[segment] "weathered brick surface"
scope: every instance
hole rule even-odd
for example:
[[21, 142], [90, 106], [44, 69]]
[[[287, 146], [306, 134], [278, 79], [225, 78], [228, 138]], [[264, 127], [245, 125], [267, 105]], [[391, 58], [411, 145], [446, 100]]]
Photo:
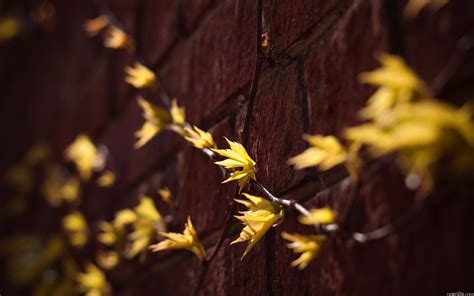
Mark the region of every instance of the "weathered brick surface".
[[[448, 60], [454, 57], [459, 39], [464, 36], [467, 42], [472, 42], [474, 15], [474, 10], [473, 3], [469, 1], [450, 1], [447, 5], [437, 12], [434, 12], [428, 9], [421, 11], [418, 17], [411, 20], [407, 20], [404, 24], [404, 28], [406, 32], [406, 49], [408, 57], [410, 61], [418, 72], [428, 83], [432, 83], [447, 64]], [[464, 79], [460, 79], [460, 77], [453, 77], [459, 80], [472, 79], [473, 74], [471, 65], [473, 64], [470, 54], [464, 54], [461, 64], [456, 72], [464, 74]], [[430, 50], [420, 50], [420, 44], [424, 48]]]
[[[83, 126], [83, 131], [92, 134], [101, 127], [106, 125], [109, 121], [109, 118], [112, 112], [113, 105], [110, 99], [110, 92], [108, 86], [108, 60], [98, 60], [94, 65], [93, 69], [87, 78], [87, 86], [84, 87], [84, 91], [76, 95], [76, 97], [81, 103], [77, 108], [79, 112], [78, 119], [82, 121]], [[86, 118], [88, 119], [83, 121], [80, 119]]]
[[[138, 290], [140, 294], [151, 295], [157, 293], [165, 295], [189, 295], [190, 291], [191, 291], [199, 270], [199, 264], [197, 259], [187, 256], [186, 260], [182, 260], [168, 269], [166, 268], [158, 270], [151, 270], [148, 272], [153, 272], [154, 277], [147, 276], [146, 278], [141, 280], [136, 284], [133, 283], [129, 284], [127, 279], [123, 277], [123, 281], [117, 285], [117, 289], [114, 291], [116, 295], [120, 295], [129, 296], [136, 295]], [[133, 278], [138, 278], [138, 276], [134, 276], [133, 273], [128, 274]], [[142, 276], [145, 274], [139, 274]]]
[[[458, 199], [452, 199], [449, 192], [446, 200], [412, 219], [408, 225], [386, 239], [362, 245], [353, 242], [343, 235], [338, 235], [328, 240], [317, 261], [302, 272], [290, 271], [286, 268], [297, 256], [283, 246], [284, 240], [278, 237], [269, 243], [276, 246], [276, 272], [275, 289], [285, 289], [292, 286], [296, 293], [309, 293], [316, 291], [323, 294], [390, 295], [407, 294], [411, 295], [422, 294], [427, 295], [447, 292], [460, 287], [468, 288], [472, 284], [464, 278], [456, 275], [462, 274], [467, 266], [465, 260], [469, 256], [464, 246], [472, 244], [471, 240], [462, 233], [446, 230], [461, 228], [471, 234], [474, 229], [465, 225], [471, 211], [466, 208], [462, 209], [467, 197], [460, 194]], [[328, 204], [340, 213], [347, 212], [346, 229], [353, 231], [370, 231], [394, 221], [401, 216], [411, 207], [413, 194], [404, 189], [403, 179], [396, 167], [385, 165], [367, 168], [361, 178], [360, 187], [353, 196], [354, 203], [349, 202], [355, 189], [347, 180], [318, 194], [305, 204], [315, 207], [320, 207]], [[294, 220], [288, 219], [288, 223], [284, 223], [280, 230], [291, 232], [311, 232], [310, 228], [295, 224]], [[437, 279], [435, 284], [431, 281]]]
[[187, 0], [180, 0], [181, 6], [180, 10], [181, 17], [180, 21], [186, 30], [185, 34], [186, 33], [191, 33], [199, 24], [202, 19], [206, 17], [206, 12], [211, 11], [213, 6], [218, 5], [220, 1], [216, 0], [197, 0], [193, 1]]
[[272, 0], [270, 1], [264, 1], [264, 30], [272, 36], [271, 41], [274, 51], [278, 53], [282, 52], [307, 33], [320, 22], [322, 17], [337, 5], [340, 5], [347, 1], [338, 1], [334, 0], [326, 1], [303, 1], [299, 0], [293, 1]]
[[179, 1], [163, 1], [147, 0], [145, 6], [145, 12], [143, 16], [142, 49], [144, 59], [147, 64], [155, 64], [177, 40], [178, 27], [177, 10]]
[[305, 82], [307, 86], [307, 94], [309, 107], [310, 133], [333, 134], [340, 134], [342, 129], [357, 122], [357, 111], [362, 107], [372, 91], [358, 81], [357, 77], [361, 72], [370, 70], [377, 67], [375, 55], [383, 51], [387, 51], [387, 31], [382, 8], [379, 1], [356, 1], [338, 23], [332, 32], [328, 33], [321, 40], [304, 59]]
[[[141, 148], [135, 150], [134, 145], [136, 141], [135, 132], [140, 129], [144, 122], [142, 115], [142, 111], [134, 100], [127, 105], [127, 108], [120, 119], [113, 124], [105, 133], [102, 141], [109, 149], [115, 169], [121, 181], [122, 186], [126, 186], [131, 183], [141, 181], [138, 179], [144, 174], [151, 174], [150, 169], [163, 167], [170, 157], [174, 157], [173, 152], [179, 143], [179, 137], [168, 131], [164, 131]], [[159, 104], [154, 101], [153, 103]]]
[[133, 32], [135, 18], [138, 6], [140, 1], [138, 0], [106, 0], [107, 5], [110, 10], [120, 23], [124, 26], [127, 31]]
[[255, 5], [250, 1], [224, 1], [206, 18], [194, 34], [174, 51], [167, 62], [159, 69], [162, 82], [165, 89], [173, 95], [178, 97], [188, 111], [190, 121], [196, 123], [204, 117], [210, 115], [215, 108], [251, 79], [254, 59], [253, 32], [255, 19], [254, 15]]
[[[202, 289], [197, 295], [268, 295], [267, 284], [268, 277], [266, 267], [268, 259], [265, 258], [265, 248], [264, 244], [260, 244], [254, 248], [249, 256], [241, 260], [241, 256], [245, 245], [243, 243], [241, 247], [230, 246], [231, 239], [226, 239], [210, 265], [205, 277], [202, 278]], [[137, 277], [139, 282], [132, 282], [129, 286], [125, 285], [117, 291], [119, 295], [133, 295], [138, 291], [147, 294], [151, 294], [157, 291], [166, 295], [188, 295], [194, 290], [199, 273], [199, 266], [196, 258], [181, 252], [182, 258], [178, 259], [173, 259], [174, 263], [165, 262], [158, 268], [153, 268], [148, 269], [149, 274], [142, 274], [142, 278]]]
[[279, 192], [291, 187], [301, 180], [304, 174], [293, 170], [287, 163], [289, 157], [295, 155], [300, 151], [304, 149], [306, 145], [302, 138], [304, 132], [304, 123], [306, 116], [302, 106], [306, 99], [299, 81], [298, 66], [295, 62], [293, 65], [281, 69], [277, 69], [260, 85], [254, 108], [251, 112], [252, 119], [249, 131], [248, 148], [249, 152], [257, 163], [257, 173], [259, 181], [272, 191]]
[[[17, 126], [18, 129], [2, 128], [4, 134], [3, 138], [8, 142], [20, 143], [27, 137], [32, 137], [27, 141], [32, 142], [52, 138], [55, 143], [55, 130], [58, 122], [63, 122], [63, 129], [70, 128], [67, 133], [74, 134], [85, 127], [80, 123], [87, 122], [88, 118], [83, 116], [79, 119], [80, 106], [84, 104], [83, 91], [90, 87], [91, 66], [101, 57], [95, 47], [82, 32], [82, 25], [85, 18], [93, 9], [92, 3], [88, 1], [72, 1], [66, 4], [59, 3], [57, 8], [59, 12], [56, 17], [56, 30], [50, 31], [40, 31], [28, 41], [23, 39], [14, 40], [12, 44], [4, 44], [7, 48], [11, 46], [9, 55], [4, 58], [5, 62], [3, 86], [5, 90], [4, 113], [1, 117], [5, 120], [3, 126]], [[18, 153], [18, 147], [9, 146], [12, 154]], [[57, 140], [60, 147], [66, 141]]]
[[267, 288], [269, 278], [267, 266], [269, 260], [273, 260], [273, 258], [265, 258], [266, 251], [264, 244], [257, 245], [245, 258], [241, 259], [246, 244], [242, 243], [238, 245], [229, 245], [234, 238], [224, 240], [221, 250], [220, 249], [213, 262], [209, 267], [209, 271], [203, 281], [203, 288], [198, 295], [269, 295], [270, 293]]
[[[222, 173], [217, 165], [213, 164], [205, 154], [193, 147], [188, 147], [178, 156], [179, 168], [179, 185], [180, 190], [177, 199], [179, 206], [178, 210], [180, 214], [184, 219], [188, 216], [192, 217], [195, 225], [203, 230], [204, 235], [221, 228], [225, 220], [229, 202], [236, 196], [235, 184], [220, 184], [224, 179]], [[225, 147], [223, 136], [231, 138], [234, 130], [234, 123], [233, 119], [226, 119], [210, 130], [217, 142], [221, 147]]]

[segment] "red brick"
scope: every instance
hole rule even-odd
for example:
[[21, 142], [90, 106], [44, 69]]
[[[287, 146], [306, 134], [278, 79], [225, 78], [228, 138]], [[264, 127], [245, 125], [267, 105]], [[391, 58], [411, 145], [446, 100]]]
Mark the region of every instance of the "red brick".
[[267, 187], [276, 193], [289, 188], [302, 179], [303, 172], [293, 170], [287, 163], [289, 158], [305, 148], [305, 143], [302, 138], [304, 132], [304, 116], [302, 104], [304, 100], [298, 81], [298, 66], [295, 62], [292, 66], [286, 68], [273, 71], [259, 86], [254, 109], [251, 113], [252, 117], [247, 148], [250, 154], [256, 162], [257, 179]]
[[307, 1], [301, 0], [291, 1], [275, 0], [263, 1], [264, 5], [263, 15], [264, 19], [264, 32], [268, 32], [271, 37], [271, 43], [277, 53], [281, 53], [314, 27], [320, 22], [324, 15], [328, 13], [333, 7], [344, 2], [333, 0], [328, 1], [320, 0]]
[[[463, 35], [472, 36], [474, 33], [474, 6], [472, 1], [453, 0], [440, 10], [435, 12], [429, 9], [423, 9], [415, 19], [404, 19], [404, 26], [406, 33], [406, 45], [408, 58], [415, 68], [418, 73], [430, 84], [448, 63], [455, 53], [458, 41]], [[460, 67], [456, 72], [460, 72], [464, 75], [463, 79], [471, 79], [474, 74], [472, 70], [474, 63], [471, 55], [465, 55]], [[460, 77], [456, 77], [459, 83]]]
[[[465, 250], [464, 246], [468, 241], [461, 230], [469, 211], [462, 210], [473, 205], [465, 199], [441, 204], [434, 208], [427, 208], [426, 213], [414, 217], [405, 227], [388, 237], [365, 244], [358, 244], [341, 234], [329, 239], [317, 258], [302, 272], [290, 268], [290, 262], [299, 257], [283, 245], [288, 242], [279, 236], [281, 231], [311, 234], [313, 229], [297, 224], [295, 215], [288, 216], [282, 226], [278, 228], [278, 234], [270, 244], [276, 245], [276, 253], [269, 255], [276, 258], [275, 265], [277, 269], [275, 280], [280, 288], [291, 287], [296, 293], [307, 294], [316, 291], [320, 293], [341, 295], [352, 294], [362, 295], [383, 294], [421, 294], [425, 295], [443, 293], [456, 287], [469, 287], [468, 283], [455, 275], [463, 272]], [[406, 213], [412, 205], [414, 194], [406, 189], [398, 169], [392, 165], [381, 163], [365, 169], [361, 175], [361, 186], [352, 201], [353, 188], [348, 179], [318, 194], [305, 204], [308, 208], [330, 206], [341, 214], [347, 211], [346, 219], [343, 219], [346, 228], [353, 231], [370, 231], [394, 221]], [[437, 283], [433, 286], [432, 278], [437, 278]], [[440, 256], [440, 254], [451, 254], [448, 256]]]
[[255, 5], [252, 1], [226, 1], [219, 5], [203, 22], [198, 30], [185, 42], [176, 49], [165, 64], [158, 70], [164, 87], [172, 96], [177, 96], [186, 108], [190, 122], [196, 122], [209, 115], [232, 94], [242, 87], [251, 79], [254, 65], [254, 55], [255, 51], [254, 44]]
[[[152, 270], [152, 273], [146, 274], [141, 273], [139, 277], [133, 274], [129, 274], [134, 281], [131, 284], [129, 279], [123, 278], [123, 280], [119, 282], [117, 290], [113, 295], [151, 295], [155, 294], [166, 295], [189, 295], [193, 291], [195, 280], [199, 271], [199, 264], [197, 259], [193, 257], [193, 261], [188, 260], [179, 262], [169, 269]], [[136, 280], [145, 275], [145, 279], [141, 280], [138, 284], [135, 284]], [[180, 253], [184, 251], [174, 251]], [[186, 257], [186, 259], [192, 259], [187, 257]], [[159, 277], [159, 280], [155, 277]]]
[[143, 54], [146, 64], [154, 64], [158, 62], [163, 55], [177, 39], [177, 27], [178, 29], [177, 17], [178, 1], [165, 1], [147, 0], [145, 5], [144, 22], [144, 28], [142, 33], [143, 45]]
[[81, 103], [78, 107], [79, 114], [78, 116], [83, 125], [83, 131], [91, 133], [105, 126], [110, 119], [109, 117], [112, 107], [110, 100], [110, 95], [108, 85], [108, 74], [107, 67], [108, 61], [104, 59], [105, 60], [100, 61], [94, 65], [94, 71], [88, 79], [89, 85], [84, 86], [83, 94], [77, 95], [76, 96]]
[[[220, 184], [224, 179], [220, 170], [202, 151], [192, 147], [187, 147], [179, 157], [179, 182], [180, 186], [178, 199], [179, 205], [179, 213], [184, 218], [190, 215], [195, 225], [203, 231], [202, 234], [206, 235], [211, 232], [222, 227], [229, 207], [229, 199], [233, 199], [236, 192], [236, 185], [234, 182], [225, 184]], [[232, 119], [226, 119], [210, 130], [218, 145], [223, 147], [223, 136], [231, 138], [234, 131], [234, 127]]]
[[231, 239], [227, 239], [223, 242], [221, 247], [214, 259], [209, 266], [208, 274], [203, 280], [202, 288], [199, 292], [199, 295], [268, 295], [267, 284], [268, 279], [267, 260], [275, 260], [265, 256], [265, 243], [266, 239], [262, 239], [243, 259], [240, 259], [246, 246], [246, 243], [241, 243], [234, 245], [229, 244], [237, 235], [237, 234]]
[[386, 27], [383, 22], [384, 18], [379, 1], [367, 1], [362, 3], [357, 2], [351, 6], [332, 31], [325, 36], [317, 46], [313, 47], [304, 62], [306, 84], [308, 88], [309, 106], [311, 122], [310, 127], [311, 133], [334, 134], [340, 133], [342, 129], [356, 122], [357, 112], [371, 94], [372, 90], [358, 82], [357, 75], [362, 72], [376, 68], [377, 64], [375, 57], [378, 52], [387, 51]]
[[135, 132], [140, 129], [144, 122], [141, 110], [136, 103], [132, 101], [128, 104], [127, 109], [118, 121], [111, 125], [104, 136], [102, 141], [108, 148], [113, 159], [115, 170], [120, 180], [120, 184], [125, 187], [130, 183], [138, 181], [145, 174], [151, 175], [156, 168], [165, 163], [167, 158], [173, 157], [176, 147], [179, 141], [179, 136], [169, 131], [163, 131], [144, 146], [138, 149], [133, 148], [136, 141]]

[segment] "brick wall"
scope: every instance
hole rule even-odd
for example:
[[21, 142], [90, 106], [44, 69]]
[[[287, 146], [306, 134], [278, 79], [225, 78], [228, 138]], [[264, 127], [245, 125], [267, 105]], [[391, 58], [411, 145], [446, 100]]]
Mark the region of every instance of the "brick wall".
[[[209, 249], [215, 244], [229, 208], [227, 197], [235, 195], [235, 184], [222, 184], [220, 171], [203, 155], [172, 134], [162, 133], [140, 150], [133, 149], [134, 133], [144, 121], [134, 99], [137, 92], [123, 81], [123, 68], [138, 58], [157, 71], [162, 87], [186, 108], [189, 121], [211, 131], [221, 145], [223, 136], [237, 140], [248, 139], [246, 148], [256, 161], [259, 181], [275, 193], [302, 196], [306, 205], [329, 205], [347, 215], [347, 225], [354, 230], [371, 230], [393, 221], [410, 207], [415, 194], [405, 189], [403, 178], [390, 161], [386, 160], [365, 170], [354, 202], [349, 197], [353, 188], [345, 176], [338, 171], [318, 177], [314, 171], [294, 171], [285, 164], [288, 158], [301, 152], [306, 147], [301, 135], [305, 133], [338, 134], [346, 127], [357, 122], [357, 112], [374, 90], [357, 82], [357, 74], [376, 67], [375, 54], [384, 51], [403, 55], [430, 85], [455, 52], [458, 39], [463, 35], [474, 33], [474, 2], [455, 0], [435, 14], [426, 9], [415, 20], [405, 20], [400, 16], [405, 1], [387, 0], [263, 0], [263, 29], [272, 37], [272, 55], [277, 63], [264, 63], [253, 108], [249, 109], [246, 101], [255, 65], [255, 1], [243, 0], [108, 0], [109, 8], [137, 41], [136, 56], [127, 52], [104, 49], [98, 40], [87, 38], [82, 29], [83, 21], [98, 14], [92, 0], [53, 1], [56, 7], [56, 26], [51, 30], [36, 30], [1, 46], [0, 86], [3, 91], [1, 106], [1, 170], [17, 162], [30, 145], [40, 140], [49, 140], [57, 159], [79, 132], [86, 132], [109, 148], [118, 178], [118, 184], [109, 190], [87, 185], [81, 207], [89, 221], [112, 218], [114, 211], [135, 205], [141, 193], [152, 194], [162, 211], [167, 211], [155, 193], [158, 187], [169, 186], [179, 203], [175, 215], [183, 219], [190, 214], [200, 236]], [[243, 245], [228, 246], [237, 232], [225, 239], [203, 280], [201, 295], [436, 295], [451, 291], [474, 291], [473, 270], [474, 228], [470, 220], [474, 211], [474, 204], [469, 191], [452, 189], [434, 194], [452, 194], [454, 198], [434, 206], [412, 221], [409, 227], [385, 239], [361, 245], [339, 236], [331, 238], [317, 260], [302, 272], [288, 266], [294, 256], [280, 237], [280, 231], [302, 231], [292, 212], [280, 227], [271, 230], [242, 262]], [[148, 254], [146, 262], [126, 262], [108, 274], [116, 295], [189, 295], [196, 283], [200, 269], [196, 259], [185, 253], [175, 252], [167, 255]], [[470, 52], [456, 75], [440, 93], [457, 103], [472, 99], [474, 55]], [[6, 219], [9, 233], [34, 221], [34, 230], [45, 235], [55, 227], [53, 210], [39, 204], [18, 224]], [[160, 102], [157, 93], [146, 97], [153, 102]], [[250, 126], [244, 130], [245, 116], [251, 116]]]

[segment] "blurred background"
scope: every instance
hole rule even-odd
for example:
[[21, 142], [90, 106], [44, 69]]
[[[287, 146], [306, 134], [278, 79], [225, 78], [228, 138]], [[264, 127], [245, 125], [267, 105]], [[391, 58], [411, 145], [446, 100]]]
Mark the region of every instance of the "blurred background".
[[[187, 121], [211, 132], [220, 146], [224, 136], [242, 142], [257, 162], [258, 179], [276, 194], [302, 192], [308, 207], [329, 205], [340, 212], [349, 211], [346, 222], [354, 229], [371, 230], [395, 220], [409, 209], [417, 195], [405, 186], [405, 178], [390, 158], [361, 174], [361, 186], [355, 189], [344, 173], [320, 174], [314, 170], [294, 171], [286, 161], [307, 147], [302, 134], [342, 134], [343, 129], [360, 122], [357, 113], [376, 89], [358, 82], [358, 74], [378, 67], [377, 54], [386, 52], [401, 56], [425, 82], [433, 96], [458, 108], [474, 99], [474, 1], [462, 0], [439, 1], [367, 0], [263, 0], [262, 28], [270, 37], [254, 102], [249, 108], [248, 97], [255, 66], [256, 1], [244, 0], [22, 0], [0, 0], [0, 175], [1, 262], [0, 289], [1, 295], [108, 295], [190, 295], [198, 284], [201, 295], [402, 295], [431, 295], [455, 291], [474, 292], [474, 260], [472, 179], [449, 181], [432, 195], [453, 197], [436, 203], [411, 223], [409, 229], [366, 245], [355, 244], [342, 237], [332, 238], [319, 258], [302, 272], [289, 266], [294, 257], [280, 237], [281, 230], [301, 230], [292, 212], [279, 229], [272, 229], [245, 260], [240, 260], [244, 246], [228, 246], [238, 232], [229, 232], [204, 276], [198, 261], [185, 253], [149, 254], [128, 258], [107, 252], [117, 251], [95, 239], [104, 230], [99, 221], [111, 221], [118, 210], [137, 207], [143, 194], [149, 196], [163, 217], [170, 217], [168, 230], [181, 232], [188, 215], [207, 248], [214, 246], [229, 209], [227, 197], [236, 195], [234, 184], [221, 184], [221, 172], [204, 156], [170, 131], [160, 133], [140, 149], [135, 149], [136, 133], [145, 122], [136, 100], [138, 95], [166, 109], [174, 96], [186, 110]], [[157, 82], [154, 88], [138, 89], [125, 81], [126, 70], [138, 61], [156, 73]], [[77, 273], [89, 273], [89, 289], [77, 288]], [[158, 189], [168, 189], [175, 202], [171, 207]], [[101, 271], [86, 268], [92, 261]], [[355, 202], [346, 197], [355, 190]], [[246, 117], [252, 118], [249, 126], [244, 126]]]

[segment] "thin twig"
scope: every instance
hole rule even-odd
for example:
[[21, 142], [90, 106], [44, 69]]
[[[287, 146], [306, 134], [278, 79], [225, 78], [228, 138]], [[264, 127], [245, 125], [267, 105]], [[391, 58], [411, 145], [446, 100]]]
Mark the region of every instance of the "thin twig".
[[[250, 183], [252, 185], [269, 200], [286, 208], [295, 210], [305, 217], [311, 217], [311, 213], [303, 206], [295, 200], [292, 200], [279, 198], [274, 195], [264, 186], [259, 182], [255, 180], [251, 180]], [[314, 225], [318, 233], [322, 234], [337, 231], [339, 228], [338, 224], [335, 223], [331, 224], [318, 224]]]
[[[427, 206], [431, 205], [439, 201], [441, 199], [432, 197], [428, 198], [425, 197], [424, 203], [416, 203], [406, 212], [401, 216], [394, 221], [377, 229], [367, 232], [351, 232], [347, 233], [352, 239], [360, 243], [365, 243], [387, 237], [388, 236], [400, 230], [405, 226], [415, 217], [425, 210]], [[424, 195], [424, 192], [418, 190], [417, 195]], [[414, 200], [418, 199], [416, 196]]]

